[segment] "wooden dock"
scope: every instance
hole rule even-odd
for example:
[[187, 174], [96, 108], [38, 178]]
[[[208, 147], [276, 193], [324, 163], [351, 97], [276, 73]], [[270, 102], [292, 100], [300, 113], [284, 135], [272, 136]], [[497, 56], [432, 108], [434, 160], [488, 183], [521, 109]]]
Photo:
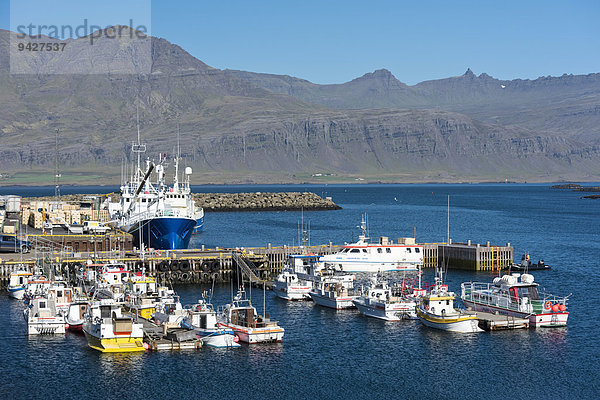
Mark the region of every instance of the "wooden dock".
[[301, 247], [296, 246], [258, 247], [230, 249], [226, 248], [155, 251], [143, 253], [131, 251], [108, 251], [86, 252], [60, 251], [49, 249], [43, 252], [35, 250], [28, 254], [8, 253], [0, 253], [0, 288], [6, 288], [11, 273], [19, 269], [27, 269], [33, 272], [35, 268], [54, 268], [65, 276], [86, 267], [89, 263], [98, 264], [113, 262], [124, 263], [131, 271], [139, 271], [143, 269], [149, 274], [169, 283], [196, 283], [227, 282], [238, 277], [238, 271], [254, 284], [262, 286], [263, 282], [268, 285], [272, 278], [280, 272], [288, 255], [311, 253], [323, 255], [337, 252], [341, 246], [331, 244]]
[[143, 324], [144, 337], [144, 341], [147, 345], [148, 350], [152, 351], [177, 350], [198, 350], [202, 348], [203, 344], [202, 340], [197, 337], [194, 331], [190, 331], [183, 328], [175, 327], [171, 328], [166, 326], [159, 326], [152, 322], [140, 317], [135, 320]]
[[479, 327], [486, 331], [506, 330], [519, 329], [525, 329], [529, 328], [529, 320], [512, 316], [495, 314], [483, 312], [476, 312], [477, 317], [479, 321]]

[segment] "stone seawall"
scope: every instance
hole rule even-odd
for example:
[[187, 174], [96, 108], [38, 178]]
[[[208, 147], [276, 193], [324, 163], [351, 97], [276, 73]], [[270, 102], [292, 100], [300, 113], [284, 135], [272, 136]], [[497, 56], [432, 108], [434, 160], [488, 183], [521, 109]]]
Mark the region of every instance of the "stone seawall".
[[[336, 204], [331, 200], [323, 198], [312, 192], [277, 192], [273, 193], [265, 192], [255, 192], [251, 193], [192, 193], [197, 207], [203, 207], [205, 212], [257, 211], [333, 210], [342, 209]], [[82, 201], [84, 197], [93, 196], [103, 196], [96, 194], [83, 195], [79, 194], [63, 195], [60, 200], [67, 202], [76, 203]], [[55, 199], [52, 195], [47, 197], [31, 198], [23, 198], [22, 202], [37, 201], [54, 201]], [[112, 201], [119, 201], [120, 195], [118, 194], [111, 194]]]
[[196, 206], [202, 206], [205, 212], [246, 211], [286, 211], [309, 210], [336, 210], [342, 208], [330, 200], [322, 198], [316, 194], [311, 192], [291, 192], [269, 193], [258, 192], [254, 193], [194, 193], [193, 196], [196, 202]]

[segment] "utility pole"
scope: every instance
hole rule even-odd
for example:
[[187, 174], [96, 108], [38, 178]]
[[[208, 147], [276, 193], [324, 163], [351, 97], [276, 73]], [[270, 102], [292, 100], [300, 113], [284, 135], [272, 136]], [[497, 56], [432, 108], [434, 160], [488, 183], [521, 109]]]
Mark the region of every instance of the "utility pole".
[[55, 199], [58, 205], [61, 196], [60, 191], [59, 180], [61, 176], [59, 170], [58, 144], [59, 128], [55, 129]]

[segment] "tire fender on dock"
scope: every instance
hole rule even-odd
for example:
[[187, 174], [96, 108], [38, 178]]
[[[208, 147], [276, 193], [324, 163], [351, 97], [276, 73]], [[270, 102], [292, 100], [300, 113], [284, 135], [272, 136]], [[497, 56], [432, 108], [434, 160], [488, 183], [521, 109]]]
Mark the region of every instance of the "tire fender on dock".
[[211, 263], [210, 271], [213, 273], [218, 272], [220, 271], [220, 264], [219, 260], [216, 260]]
[[182, 272], [186, 272], [190, 271], [191, 267], [190, 268], [190, 263], [188, 260], [184, 260], [179, 262], [179, 270]]

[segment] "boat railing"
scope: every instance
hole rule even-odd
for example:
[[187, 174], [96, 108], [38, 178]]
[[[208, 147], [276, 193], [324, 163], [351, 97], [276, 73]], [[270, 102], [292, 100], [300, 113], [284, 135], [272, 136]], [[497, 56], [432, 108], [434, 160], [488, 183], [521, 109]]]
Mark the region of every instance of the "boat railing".
[[174, 217], [187, 218], [189, 217], [193, 219], [194, 215], [187, 212], [176, 212], [171, 209], [166, 210], [145, 211], [132, 214], [132, 215], [128, 220], [129, 223], [134, 224], [141, 221], [152, 218], [159, 217]]

